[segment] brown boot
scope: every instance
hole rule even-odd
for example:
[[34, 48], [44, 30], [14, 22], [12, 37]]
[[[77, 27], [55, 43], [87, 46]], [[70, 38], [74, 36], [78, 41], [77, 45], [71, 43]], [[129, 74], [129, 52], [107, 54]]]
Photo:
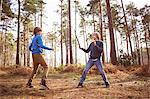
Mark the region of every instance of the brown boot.
[[34, 86], [32, 84], [32, 79], [29, 79], [27, 84], [25, 85], [29, 88], [33, 88]]
[[81, 83], [79, 83], [77, 87], [78, 88], [83, 88], [83, 84]]
[[106, 88], [109, 88], [110, 86], [111, 85], [107, 82], [105, 82]]
[[45, 90], [45, 89], [49, 90], [49, 88], [46, 83], [46, 80], [42, 79], [40, 85], [42, 87], [41, 90]]

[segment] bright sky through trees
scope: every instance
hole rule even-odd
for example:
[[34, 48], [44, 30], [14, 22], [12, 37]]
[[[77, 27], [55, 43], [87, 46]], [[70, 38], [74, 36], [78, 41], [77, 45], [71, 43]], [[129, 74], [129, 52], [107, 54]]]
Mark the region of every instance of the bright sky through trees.
[[[60, 1], [58, 0], [46, 0], [44, 1], [48, 4], [45, 5], [45, 13], [44, 13], [46, 17], [44, 17], [43, 28], [45, 32], [53, 31], [52, 30], [52, 26], [54, 22], [58, 22], [59, 24], [60, 15], [57, 15], [59, 14], [55, 12], [59, 9], [58, 4], [60, 4]], [[148, 0], [124, 0], [124, 4], [128, 4], [130, 2], [134, 2], [137, 7], [140, 8], [147, 4], [148, 6], [150, 3], [150, 1]], [[86, 6], [88, 4], [89, 0], [79, 0], [83, 6]], [[72, 7], [72, 24], [74, 24], [74, 10]], [[74, 7], [74, 0], [72, 0], [72, 2], [71, 2]], [[120, 0], [116, 0], [118, 1], [119, 4], [120, 2]]]

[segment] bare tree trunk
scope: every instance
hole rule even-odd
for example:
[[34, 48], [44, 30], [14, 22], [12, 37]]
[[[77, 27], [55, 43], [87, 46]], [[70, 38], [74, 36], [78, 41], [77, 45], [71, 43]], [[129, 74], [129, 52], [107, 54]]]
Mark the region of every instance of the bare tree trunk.
[[5, 24], [3, 20], [3, 24], [2, 28], [1, 32], [2, 30], [1, 37], [1, 58], [2, 56], [1, 60], [1, 62], [2, 60], [1, 65], [3, 65], [4, 60], [3, 62], [4, 56], [3, 52], [4, 54], [4, 24]]
[[43, 0], [39, 3], [41, 3], [41, 13], [40, 24], [41, 30], [42, 28], [43, 22], [42, 24], [43, 19], [42, 21], [43, 15]]
[[[30, 64], [30, 53], [29, 48], [27, 50], [27, 65], [29, 68]], [[29, 42], [27, 40], [27, 46], [28, 48], [29, 46]]]
[[[137, 45], [138, 41], [136, 33], [137, 32], [136, 29], [136, 24], [135, 22], [135, 26], [132, 21], [136, 20], [135, 19], [132, 13], [130, 13], [131, 18], [131, 22], [132, 30], [131, 31], [133, 31], [134, 39], [134, 41], [133, 41], [135, 45], [133, 49], [137, 51], [138, 48], [137, 47], [138, 43]], [[137, 56], [134, 50], [134, 53], [135, 57], [133, 58], [137, 59]], [[131, 32], [131, 33], [132, 33], [133, 32]]]
[[17, 33], [18, 31], [17, 36], [17, 46], [16, 59], [16, 65], [19, 65], [20, 60], [19, 59], [19, 46], [20, 42], [19, 44], [20, 32], [20, 8], [21, 4], [20, 6], [20, 0], [18, 0], [18, 19], [17, 17], [18, 23], [18, 29]]
[[57, 62], [56, 64], [57, 61], [56, 56], [56, 51], [57, 53], [56, 49], [57, 51], [56, 45], [57, 47], [56, 41], [56, 37], [55, 39], [55, 54], [54, 59], [55, 57], [54, 64], [54, 68], [56, 69]]
[[[125, 24], [127, 33], [125, 34], [127, 34], [127, 38], [129, 39], [130, 48], [132, 57], [133, 57], [133, 52], [132, 45], [131, 41], [129, 28], [127, 22], [127, 20], [124, 8], [123, 1], [121, 0], [122, 7], [124, 16]], [[127, 47], [128, 45], [128, 40], [127, 41]]]
[[3, 5], [3, 0], [1, 0], [0, 3], [0, 21], [2, 20], [1, 17], [2, 19], [2, 15]]
[[108, 47], [107, 42], [107, 38], [105, 38], [106, 49], [106, 53], [107, 63], [109, 63], [107, 50], [108, 50], [108, 49], [107, 45]]
[[26, 29], [24, 27], [24, 31], [23, 34], [24, 32], [23, 37], [24, 41], [22, 42], [24, 43], [23, 45], [24, 47], [24, 51], [23, 49], [24, 53], [23, 51], [24, 57], [24, 66], [26, 66]]
[[142, 58], [141, 61], [142, 65], [144, 65], [144, 61], [142, 60], [144, 60], [143, 53], [143, 49], [141, 45], [141, 50], [140, 50]]
[[107, 10], [108, 17], [109, 25], [110, 39], [111, 45], [110, 49], [110, 53], [111, 63], [114, 65], [118, 64], [117, 63], [116, 52], [115, 45], [114, 34], [112, 20], [111, 11], [110, 4], [109, 0], [106, 0]]
[[94, 11], [93, 12], [93, 24], [94, 32], [96, 32], [95, 18]]
[[64, 1], [61, 0], [61, 65], [63, 65], [63, 39], [62, 41], [63, 37], [63, 29], [62, 16], [62, 2]]
[[[136, 64], [133, 65], [137, 65], [137, 48], [138, 50], [137, 45], [137, 41], [138, 43], [136, 35], [134, 28], [133, 23], [132, 21], [132, 29], [134, 37], [134, 41], [133, 41], [135, 45], [134, 48], [134, 57], [133, 57]], [[133, 20], [132, 18], [131, 20]], [[135, 53], [135, 51], [136, 51], [136, 52]]]
[[[149, 51], [148, 45], [147, 41], [148, 43], [147, 38], [147, 32], [145, 30], [145, 37], [146, 49], [148, 61], [148, 64], [150, 64], [150, 60]], [[148, 69], [149, 71], [149, 66]]]
[[38, 18], [37, 22], [37, 26], [40, 26], [40, 14], [38, 12], [38, 17], [36, 18]]
[[23, 66], [22, 65], [22, 61], [23, 55], [23, 45], [21, 40], [20, 45], [20, 50], [19, 48], [20, 52], [20, 60], [19, 65]]
[[[54, 55], [53, 53], [52, 61], [52, 65], [54, 68]], [[53, 37], [51, 41], [52, 43], [52, 48], [54, 48], [54, 42]]]
[[116, 49], [117, 59], [118, 61], [119, 55], [118, 43], [116, 42], [118, 42], [116, 32], [117, 34], [116, 29], [114, 29], [115, 39], [116, 45]]
[[66, 43], [65, 41], [66, 51], [66, 64], [67, 66], [69, 62], [68, 53], [68, 40], [66, 36]]
[[69, 19], [69, 40], [70, 54], [70, 64], [73, 64], [73, 60], [72, 49], [72, 45], [71, 32], [71, 2], [72, 1], [68, 0], [68, 9], [69, 17], [68, 15]]
[[[99, 2], [99, 13], [100, 19], [99, 17], [100, 23], [100, 31], [101, 39], [103, 42], [103, 30], [102, 26], [103, 28], [102, 19], [102, 11], [101, 0]], [[103, 64], [105, 61], [104, 50], [103, 49], [102, 58]]]
[[77, 58], [78, 54], [77, 53], [77, 40], [75, 40], [75, 64], [77, 64]]
[[141, 65], [141, 60], [140, 62], [141, 58], [140, 52], [139, 48], [140, 50], [139, 45], [139, 37], [137, 32], [137, 28], [135, 24], [135, 30], [136, 38], [137, 44], [136, 42], [137, 46], [137, 50], [138, 60], [139, 65]]
[[27, 23], [27, 65], [29, 68], [30, 64], [30, 56], [29, 43], [29, 27]]
[[[68, 36], [69, 32], [67, 31], [66, 35], [65, 36], [65, 40], [66, 52], [66, 66], [67, 66], [69, 62], [68, 51], [69, 53], [68, 46]], [[65, 26], [67, 26], [67, 30], [68, 28], [68, 24]]]
[[[7, 45], [6, 45], [7, 44], [7, 21], [6, 21], [6, 25], [5, 25], [6, 27], [5, 27], [5, 43], [4, 43], [4, 67], [6, 66], [6, 50], [7, 48], [6, 49]], [[6, 19], [7, 20], [7, 19]]]
[[[77, 24], [77, 3], [76, 5], [77, 1], [76, 0], [74, 1], [75, 5], [75, 32], [74, 30], [75, 34], [76, 36]], [[77, 52], [77, 37], [75, 40], [75, 64], [77, 64], [77, 55], [78, 57]]]
[[108, 52], [107, 43], [107, 37], [106, 30], [106, 26], [105, 17], [104, 19], [104, 29], [105, 37], [104, 41], [105, 39], [106, 48], [105, 53], [106, 51], [106, 62], [108, 63], [109, 62], [108, 59], [108, 55], [107, 50]]
[[34, 25], [36, 28], [36, 13], [35, 11], [34, 20]]
[[[135, 26], [132, 21], [132, 26], [134, 37], [135, 41], [134, 39], [135, 47], [134, 49], [136, 50], [136, 53], [134, 52], [135, 57], [133, 58], [136, 60], [136, 64], [139, 63], [137, 64], [141, 65], [141, 63], [140, 59], [141, 61], [140, 57], [139, 44], [139, 42], [137, 30], [136, 24], [135, 22]], [[135, 18], [131, 12], [131, 20], [135, 20]]]
[[[144, 65], [144, 61], [142, 60], [144, 60], [143, 53], [142, 42], [140, 41], [141, 42], [140, 45], [141, 45], [140, 49], [141, 57], [141, 61], [142, 65]], [[142, 31], [140, 34], [140, 38], [143, 38], [141, 37], [142, 35]]]
[[[83, 34], [84, 44], [84, 48], [86, 48], [86, 41], [85, 36], [84, 25], [83, 26]], [[85, 52], [85, 63], [87, 63], [87, 57]]]

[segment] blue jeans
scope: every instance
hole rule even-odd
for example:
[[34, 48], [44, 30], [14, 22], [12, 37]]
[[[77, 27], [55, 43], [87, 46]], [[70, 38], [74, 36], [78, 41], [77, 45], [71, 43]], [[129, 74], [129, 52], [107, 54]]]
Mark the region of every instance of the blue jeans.
[[84, 82], [89, 71], [92, 66], [95, 65], [97, 66], [98, 70], [100, 73], [102, 77], [104, 82], [106, 83], [104, 84], [108, 83], [109, 83], [109, 82], [106, 75], [105, 76], [105, 71], [104, 70], [101, 62], [100, 59], [95, 60], [97, 61], [94, 60], [94, 61], [91, 59], [90, 58], [85, 68], [84, 69], [84, 70], [80, 79], [80, 83], [83, 83]]

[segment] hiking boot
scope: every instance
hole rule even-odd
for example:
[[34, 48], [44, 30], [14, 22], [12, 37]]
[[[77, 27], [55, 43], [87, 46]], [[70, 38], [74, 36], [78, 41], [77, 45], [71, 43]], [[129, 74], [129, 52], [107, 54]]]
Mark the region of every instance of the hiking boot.
[[45, 90], [45, 89], [49, 90], [49, 87], [47, 85], [45, 80], [43, 79], [42, 78], [40, 85], [42, 88], [39, 90]]
[[83, 88], [83, 84], [81, 83], [79, 83], [77, 87], [78, 88]]
[[106, 88], [109, 88], [110, 86], [111, 85], [107, 82], [105, 82]]
[[28, 88], [32, 88], [35, 87], [31, 84], [32, 80], [30, 78], [28, 82], [26, 85]]

